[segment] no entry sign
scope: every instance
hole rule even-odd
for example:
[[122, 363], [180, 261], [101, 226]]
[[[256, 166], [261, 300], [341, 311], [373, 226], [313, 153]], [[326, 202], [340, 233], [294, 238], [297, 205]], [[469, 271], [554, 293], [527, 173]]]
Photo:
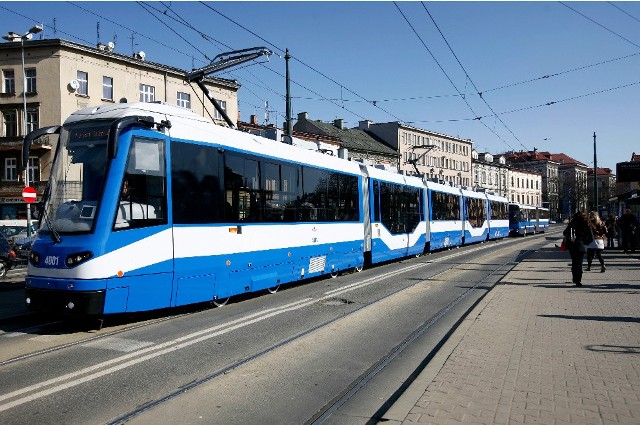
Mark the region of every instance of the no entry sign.
[[36, 201], [36, 192], [35, 188], [31, 187], [25, 187], [25, 188], [22, 193], [23, 200], [27, 203], [32, 203]]

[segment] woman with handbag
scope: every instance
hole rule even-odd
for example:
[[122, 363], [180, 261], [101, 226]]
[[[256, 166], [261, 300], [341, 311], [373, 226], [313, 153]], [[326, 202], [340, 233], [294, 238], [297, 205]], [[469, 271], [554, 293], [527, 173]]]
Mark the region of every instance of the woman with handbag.
[[572, 262], [571, 267], [573, 283], [577, 286], [582, 286], [581, 282], [583, 273], [582, 266], [585, 254], [587, 250], [586, 246], [593, 241], [593, 235], [586, 213], [577, 212], [573, 216], [563, 233], [568, 244]]
[[591, 212], [589, 218], [589, 224], [592, 230], [594, 237], [593, 242], [587, 246], [587, 263], [588, 263], [586, 271], [590, 271], [592, 262], [595, 255], [600, 262], [602, 274], [606, 269], [602, 256], [602, 252], [604, 249], [604, 239], [607, 234], [607, 228], [600, 218], [597, 212]]

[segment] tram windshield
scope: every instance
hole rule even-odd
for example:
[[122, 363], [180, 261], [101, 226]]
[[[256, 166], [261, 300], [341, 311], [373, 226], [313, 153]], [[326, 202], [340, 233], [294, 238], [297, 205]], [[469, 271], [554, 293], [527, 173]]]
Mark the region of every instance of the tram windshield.
[[102, 196], [108, 163], [107, 154], [108, 137], [111, 121], [92, 121], [66, 126], [62, 129], [49, 181], [50, 196], [45, 208], [40, 230], [45, 233], [53, 231], [62, 234], [85, 233], [92, 231], [98, 210], [99, 201]]

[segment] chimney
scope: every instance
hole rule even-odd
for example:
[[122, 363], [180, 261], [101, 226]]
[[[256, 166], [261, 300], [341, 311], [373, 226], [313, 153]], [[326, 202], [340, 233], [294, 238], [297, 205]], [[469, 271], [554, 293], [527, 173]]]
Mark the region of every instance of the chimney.
[[254, 114], [253, 113], [250, 117], [250, 123], [253, 125], [258, 125], [258, 116]]
[[372, 123], [372, 121], [368, 120], [362, 120], [364, 121], [359, 121], [359, 129], [362, 130], [369, 130], [370, 126]]
[[341, 130], [344, 130], [344, 123], [343, 119], [335, 119], [333, 123], [334, 126]]
[[300, 112], [302, 113], [298, 113], [298, 121], [304, 120], [308, 120], [308, 113], [306, 112]]

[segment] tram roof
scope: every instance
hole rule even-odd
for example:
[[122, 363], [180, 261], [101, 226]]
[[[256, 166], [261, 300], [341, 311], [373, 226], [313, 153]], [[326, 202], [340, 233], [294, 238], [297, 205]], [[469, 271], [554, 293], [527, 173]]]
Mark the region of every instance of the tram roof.
[[201, 116], [187, 109], [172, 105], [161, 103], [154, 103], [136, 102], [138, 103], [115, 104], [83, 109], [75, 112], [64, 122], [66, 124], [93, 119], [116, 119], [128, 116], [152, 116], [157, 123], [167, 119], [171, 124], [169, 134], [172, 139], [177, 139], [215, 145], [238, 150], [250, 154], [256, 154], [278, 160], [303, 164], [307, 164], [357, 175], [361, 174], [358, 163], [279, 142], [259, 136], [214, 124], [210, 119]]

